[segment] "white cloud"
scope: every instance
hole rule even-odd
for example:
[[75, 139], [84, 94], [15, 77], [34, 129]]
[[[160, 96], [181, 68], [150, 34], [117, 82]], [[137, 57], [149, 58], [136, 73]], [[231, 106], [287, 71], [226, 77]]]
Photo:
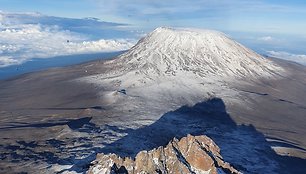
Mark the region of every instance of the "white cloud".
[[9, 65], [14, 65], [22, 63], [22, 60], [18, 60], [11, 58], [13, 57], [5, 56], [0, 56], [0, 67], [11, 66]]
[[0, 20], [0, 67], [3, 67], [22, 63], [33, 58], [45, 58], [62, 55], [77, 54], [87, 53], [106, 52], [124, 50], [129, 49], [135, 42], [134, 40], [126, 39], [106, 39], [90, 40], [85, 34], [73, 32], [64, 29], [59, 26], [55, 25], [27, 24], [22, 23], [20, 20], [18, 24], [16, 21], [11, 21], [2, 13]]
[[306, 65], [306, 55], [300, 54], [294, 54], [282, 51], [266, 51], [268, 52], [268, 56], [282, 59], [296, 62], [301, 64]]
[[269, 42], [274, 40], [274, 38], [270, 36], [264, 36], [257, 39], [260, 41], [262, 41]]

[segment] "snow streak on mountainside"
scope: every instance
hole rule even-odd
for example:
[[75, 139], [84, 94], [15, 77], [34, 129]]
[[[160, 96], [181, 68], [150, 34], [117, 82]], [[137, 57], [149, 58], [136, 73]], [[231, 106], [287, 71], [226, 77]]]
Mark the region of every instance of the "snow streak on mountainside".
[[158, 28], [142, 39], [132, 48], [127, 52], [116, 59], [104, 63], [105, 67], [110, 67], [108, 73], [88, 77], [84, 79], [88, 82], [102, 85], [104, 89], [109, 89], [109, 93], [105, 91], [102, 95], [105, 100], [114, 103], [118, 100], [122, 101], [123, 98], [115, 94], [117, 90], [125, 89], [129, 97], [137, 96], [159, 101], [164, 100], [177, 101], [181, 104], [193, 104], [206, 98], [212, 95], [224, 98], [230, 98], [232, 102], [239, 93], [233, 89], [227, 84], [235, 81], [256, 80], [262, 78], [270, 78], [275, 79], [284, 70], [269, 60], [262, 57], [251, 50], [232, 40], [222, 33], [216, 31], [206, 30], [184, 29]]

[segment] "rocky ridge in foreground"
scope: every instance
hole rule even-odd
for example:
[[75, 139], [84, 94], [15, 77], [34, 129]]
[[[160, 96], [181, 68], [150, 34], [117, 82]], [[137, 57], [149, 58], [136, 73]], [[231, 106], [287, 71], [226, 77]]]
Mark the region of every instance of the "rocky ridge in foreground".
[[100, 174], [127, 173], [131, 174], [142, 173], [157, 173], [161, 174], [172, 173], [181, 173], [206, 174], [229, 173], [240, 173], [228, 163], [224, 161], [220, 153], [219, 147], [211, 139], [206, 136], [196, 136], [188, 135], [179, 140], [175, 138], [171, 141], [170, 141], [166, 147], [161, 147], [148, 151], [142, 151], [137, 154], [134, 160], [130, 158], [122, 158], [114, 154], [110, 154], [106, 155], [102, 154], [98, 154], [96, 160], [92, 162], [93, 166], [90, 167], [88, 174], [94, 174], [98, 173]]

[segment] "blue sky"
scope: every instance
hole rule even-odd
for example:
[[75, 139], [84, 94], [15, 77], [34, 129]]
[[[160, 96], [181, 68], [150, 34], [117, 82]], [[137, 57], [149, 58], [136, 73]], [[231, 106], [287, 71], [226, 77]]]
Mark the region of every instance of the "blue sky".
[[[281, 0], [256, 0], [252, 1], [242, 0], [222, 0], [218, 1], [206, 0], [196, 0], [192, 1], [180, 0], [157, 0], [153, 1], [145, 0], [0, 0], [0, 10], [4, 13], [19, 13], [19, 23], [24, 24], [22, 14], [37, 12], [48, 16], [48, 21], [41, 25], [42, 20], [36, 20], [36, 23], [40, 24], [40, 30], [50, 30], [42, 27], [51, 26], [57, 26], [58, 32], [70, 32], [69, 34], [77, 37], [77, 41], [81, 42], [82, 38], [87, 41], [95, 41], [101, 39], [129, 39], [133, 38], [136, 40], [144, 33], [148, 32], [159, 26], [186, 27], [205, 28], [219, 30], [224, 32], [235, 39], [262, 54], [268, 54], [281, 57], [286, 56], [293, 59], [306, 61], [306, 2], [301, 0], [293, 0], [289, 1]], [[76, 23], [81, 26], [69, 27], [70, 23], [69, 20], [76, 19], [82, 19], [88, 17], [100, 18], [100, 22], [90, 22], [90, 27], [84, 25], [81, 20]], [[101, 20], [114, 23], [119, 25], [107, 25], [101, 24]], [[62, 23], [55, 23], [58, 19]], [[94, 29], [95, 25], [100, 26]], [[54, 17], [60, 17], [55, 20]]]
[[179, 0], [157, 0], [153, 1], [145, 0], [54, 0], [1, 0], [0, 4], [1, 10], [12, 12], [39, 12], [48, 15], [75, 18], [94, 17], [99, 18], [104, 21], [107, 21], [132, 24], [139, 27], [154, 28], [161, 25], [174, 26], [185, 26], [211, 28], [222, 30], [249, 31], [256, 32], [267, 32], [291, 34], [301, 34], [306, 35], [306, 2], [301, 0], [293, 0], [289, 1], [279, 0], [256, 0], [252, 1], [240, 0], [223, 0], [219, 1], [197, 0], [193, 1]]

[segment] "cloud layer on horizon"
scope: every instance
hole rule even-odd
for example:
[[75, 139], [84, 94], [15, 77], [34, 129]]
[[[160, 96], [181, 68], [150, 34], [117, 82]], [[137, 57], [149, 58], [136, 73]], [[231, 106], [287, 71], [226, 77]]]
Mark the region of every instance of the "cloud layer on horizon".
[[296, 62], [303, 65], [306, 65], [306, 55], [300, 54], [294, 54], [283, 51], [267, 51], [268, 55], [268, 56], [276, 58], [278, 58], [291, 61]]
[[[107, 52], [125, 50], [133, 46], [136, 40], [130, 39], [125, 34], [126, 38], [118, 38], [114, 37], [105, 39], [97, 39], [87, 33], [89, 28], [96, 27], [98, 31], [103, 29], [109, 32], [116, 32], [120, 33], [120, 28], [121, 24], [102, 22], [96, 19], [73, 19], [54, 17], [50, 17], [35, 13], [19, 14], [9, 14], [1, 12], [0, 15], [0, 67], [10, 66], [11, 65], [20, 64], [33, 58], [44, 58], [62, 55], [66, 55], [88, 53]], [[70, 24], [70, 29], [66, 25]], [[125, 31], [122, 31], [122, 37]], [[98, 35], [100, 38], [104, 36]], [[83, 29], [82, 31], [77, 31]]]
[[[99, 19], [93, 18], [76, 19], [51, 16], [47, 16], [39, 13], [8, 13], [0, 11], [0, 68], [12, 65], [21, 64], [34, 58], [45, 58], [63, 55], [104, 52], [126, 50], [133, 46], [140, 37], [144, 36], [143, 31], [133, 31], [134, 26], [124, 24], [100, 21]], [[266, 54], [275, 57], [293, 61], [306, 65], [305, 60], [304, 53], [306, 41], [304, 37], [295, 37], [283, 35], [274, 35], [270, 33], [244, 33], [239, 32], [235, 33], [230, 33], [234, 39], [257, 51], [262, 54]], [[298, 56], [297, 52], [303, 53]], [[269, 52], [266, 50], [275, 50]]]

